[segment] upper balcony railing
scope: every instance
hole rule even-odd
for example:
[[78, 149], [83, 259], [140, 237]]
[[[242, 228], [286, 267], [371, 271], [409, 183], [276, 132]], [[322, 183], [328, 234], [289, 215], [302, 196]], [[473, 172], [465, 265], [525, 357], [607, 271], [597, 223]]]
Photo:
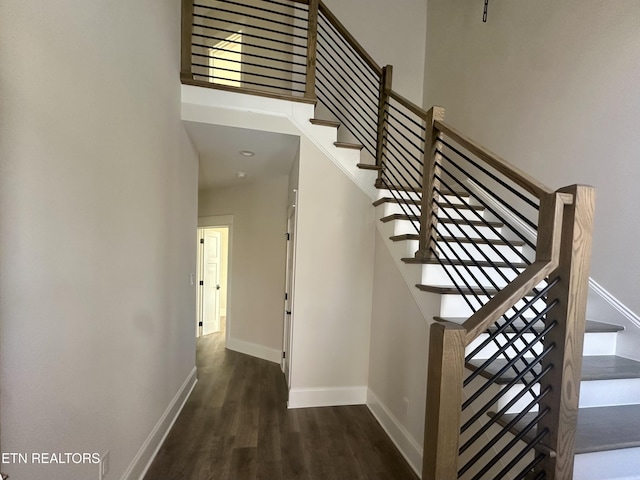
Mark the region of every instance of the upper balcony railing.
[[415, 262], [439, 263], [465, 304], [463, 321], [454, 324], [443, 318], [431, 326], [429, 353], [423, 479], [436, 480], [471, 479], [571, 479], [577, 414], [593, 211], [593, 188], [576, 185], [553, 191], [445, 123], [443, 108], [422, 109], [392, 90], [392, 66], [380, 67], [321, 0], [183, 0], [181, 80], [186, 84], [320, 104], [347, 128], [374, 160], [379, 172], [376, 187], [385, 188], [414, 228], [403, 237], [419, 241]]

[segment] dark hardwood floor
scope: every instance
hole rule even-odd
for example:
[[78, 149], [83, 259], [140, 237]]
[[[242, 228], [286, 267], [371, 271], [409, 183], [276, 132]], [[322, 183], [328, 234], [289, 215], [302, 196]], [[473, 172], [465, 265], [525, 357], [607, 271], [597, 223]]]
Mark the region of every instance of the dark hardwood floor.
[[418, 480], [416, 476], [365, 406], [354, 406], [287, 410], [286, 405], [286, 384], [279, 365], [224, 349], [224, 334], [219, 333], [199, 338], [197, 346], [198, 383], [146, 475], [146, 480]]

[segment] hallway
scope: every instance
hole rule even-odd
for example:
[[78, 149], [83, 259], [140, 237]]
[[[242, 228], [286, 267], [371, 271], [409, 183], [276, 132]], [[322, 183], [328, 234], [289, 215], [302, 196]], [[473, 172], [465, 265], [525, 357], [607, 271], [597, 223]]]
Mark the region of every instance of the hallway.
[[365, 406], [356, 406], [286, 410], [286, 386], [279, 365], [224, 349], [224, 332], [198, 338], [197, 349], [198, 383], [146, 475], [145, 480], [410, 480], [418, 479]]

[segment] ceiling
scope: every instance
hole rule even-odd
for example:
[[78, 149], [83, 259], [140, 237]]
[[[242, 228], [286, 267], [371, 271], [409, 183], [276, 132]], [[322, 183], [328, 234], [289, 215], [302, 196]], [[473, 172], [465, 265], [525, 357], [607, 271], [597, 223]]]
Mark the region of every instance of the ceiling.
[[[238, 128], [184, 121], [185, 127], [200, 156], [199, 190], [237, 186], [256, 182], [288, 174], [297, 155], [299, 144], [299, 137], [295, 136]], [[240, 151], [250, 151], [256, 154], [251, 157], [241, 156]], [[238, 172], [246, 172], [246, 178], [242, 179], [238, 178]]]

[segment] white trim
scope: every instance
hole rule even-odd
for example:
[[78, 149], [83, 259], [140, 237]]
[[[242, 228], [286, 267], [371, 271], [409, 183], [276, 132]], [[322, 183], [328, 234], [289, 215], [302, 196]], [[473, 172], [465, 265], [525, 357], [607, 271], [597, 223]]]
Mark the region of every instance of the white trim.
[[589, 277], [589, 286], [593, 291], [593, 292], [599, 296], [638, 328], [640, 328], [640, 317], [633, 312], [612, 295], [594, 280]]
[[280, 350], [249, 342], [230, 337], [226, 340], [226, 348], [234, 351], [248, 355], [279, 364], [281, 359], [282, 353]]
[[351, 405], [362, 405], [366, 403], [367, 393], [367, 386], [355, 386], [353, 387], [336, 387], [291, 389], [289, 393], [288, 405], [288, 409], [315, 407], [340, 406]]
[[408, 463], [417, 475], [421, 477], [423, 454], [423, 447], [418, 443], [401, 423], [379, 399], [370, 388], [368, 389], [367, 396], [367, 406], [380, 425]]
[[197, 370], [195, 365], [192, 370], [145, 441], [143, 443], [138, 452], [122, 477], [123, 480], [143, 479], [150, 466], [184, 406], [195, 386], [197, 382]]
[[198, 227], [218, 227], [233, 226], [233, 215], [215, 215], [217, 216], [212, 216], [198, 217]]

